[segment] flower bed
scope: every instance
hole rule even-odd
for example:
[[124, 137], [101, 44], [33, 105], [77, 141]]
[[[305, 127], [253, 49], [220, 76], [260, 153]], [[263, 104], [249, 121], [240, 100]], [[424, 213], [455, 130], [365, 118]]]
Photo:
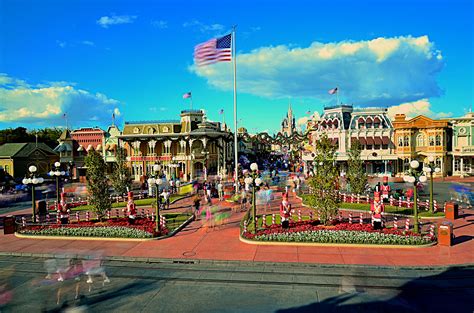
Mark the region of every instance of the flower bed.
[[58, 224], [35, 226], [27, 226], [19, 231], [20, 234], [35, 235], [60, 236], [71, 236], [94, 237], [117, 238], [149, 238], [166, 235], [170, 232], [168, 228], [162, 229], [161, 233], [157, 233], [155, 230], [155, 222], [145, 218], [137, 218], [134, 225], [128, 225], [128, 218], [113, 218], [111, 219], [100, 222], [96, 220], [88, 221], [73, 222], [65, 225]]
[[327, 226], [321, 225], [316, 221], [304, 221], [300, 222], [290, 222], [290, 228], [286, 230], [282, 229], [280, 225], [273, 225], [258, 231], [256, 235], [249, 232], [243, 234], [243, 238], [259, 241], [292, 242], [336, 243], [341, 244], [371, 244], [394, 245], [420, 245], [432, 243], [436, 239], [431, 237], [418, 234], [408, 231], [390, 229], [374, 230], [370, 224], [361, 224], [338, 223], [332, 226]]

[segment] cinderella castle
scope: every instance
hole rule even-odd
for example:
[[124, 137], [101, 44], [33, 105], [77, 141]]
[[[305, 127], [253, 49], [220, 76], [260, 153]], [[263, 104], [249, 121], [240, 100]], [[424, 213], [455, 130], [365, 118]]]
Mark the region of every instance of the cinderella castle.
[[291, 107], [291, 103], [289, 103], [289, 106], [288, 111], [286, 116], [283, 120], [281, 124], [281, 133], [290, 136], [295, 133], [296, 133], [296, 127], [295, 118], [293, 115], [292, 109]]

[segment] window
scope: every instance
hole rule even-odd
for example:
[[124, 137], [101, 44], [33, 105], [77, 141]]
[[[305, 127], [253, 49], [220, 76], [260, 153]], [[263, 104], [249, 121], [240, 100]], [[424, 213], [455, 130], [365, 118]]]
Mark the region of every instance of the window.
[[441, 146], [441, 136], [440, 135], [436, 135], [436, 146]]
[[403, 145], [406, 146], [410, 146], [409, 136], [404, 136], [403, 139]]
[[457, 157], [454, 161], [454, 171], [456, 172], [460, 172], [461, 167], [460, 166], [460, 159], [458, 158]]
[[367, 150], [372, 150], [372, 145], [367, 145], [366, 148], [367, 146]]
[[398, 137], [398, 146], [401, 147], [403, 146], [403, 137], [399, 136], [401, 137]]
[[420, 134], [417, 137], [417, 146], [420, 147], [424, 147], [425, 145], [425, 140], [424, 135]]
[[382, 149], [386, 150], [387, 148], [388, 150], [388, 144], [383, 144], [382, 147]]
[[471, 167], [470, 160], [467, 158], [463, 158], [463, 172], [465, 172], [469, 173], [471, 171]]
[[5, 165], [5, 169], [4, 167], [5, 173], [6, 173], [10, 174], [9, 169], [9, 165]]
[[429, 136], [429, 146], [434, 146], [434, 136]]
[[410, 165], [409, 167], [410, 161], [407, 157], [405, 160], [404, 158], [403, 169], [404, 171], [408, 171], [410, 167]]
[[381, 149], [380, 148], [380, 145], [374, 145], [374, 149], [377, 150]]
[[435, 163], [437, 168], [438, 166], [441, 170], [442, 168], [442, 159], [440, 158], [436, 158]]

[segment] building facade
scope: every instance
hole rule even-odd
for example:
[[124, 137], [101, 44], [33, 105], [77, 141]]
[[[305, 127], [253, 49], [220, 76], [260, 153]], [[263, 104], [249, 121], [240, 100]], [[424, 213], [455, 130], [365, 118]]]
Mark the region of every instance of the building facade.
[[377, 108], [355, 109], [350, 105], [340, 105], [331, 107], [325, 107], [320, 119], [308, 121], [307, 128], [310, 133], [309, 143], [304, 147], [303, 158], [305, 162], [309, 163], [313, 160], [316, 150], [316, 143], [324, 132], [337, 148], [336, 153], [336, 160], [340, 167], [342, 176], [346, 171], [350, 148], [353, 142], [358, 141], [362, 149], [361, 154], [361, 159], [365, 161], [366, 172], [371, 175], [390, 175], [394, 173], [394, 168], [397, 158], [395, 154], [395, 148], [392, 140], [393, 132], [393, 127], [391, 122], [387, 115], [387, 109]]
[[457, 118], [451, 120], [453, 137], [453, 148], [451, 153], [452, 159], [452, 164], [453, 176], [459, 176], [474, 175], [474, 113], [470, 112], [463, 117]]
[[182, 110], [180, 116], [180, 120], [165, 120], [126, 122], [122, 133], [119, 137], [120, 142], [127, 151], [127, 160], [132, 172], [132, 177], [136, 180], [142, 180], [151, 175], [154, 164], [161, 164], [164, 172], [168, 178], [178, 178], [184, 181], [189, 181], [199, 176], [216, 175], [225, 175], [232, 172], [233, 148], [233, 135], [222, 127], [220, 123], [207, 121], [202, 110]]
[[0, 165], [4, 170], [8, 174], [16, 179], [22, 178], [29, 174], [28, 167], [34, 164], [37, 168], [36, 175], [46, 175], [50, 170], [54, 168], [54, 163], [59, 160], [59, 155], [50, 148], [50, 147], [43, 143], [6, 143], [0, 146]]
[[428, 157], [432, 155], [435, 159], [436, 166], [440, 168], [442, 172], [434, 174], [436, 176], [444, 176], [452, 174], [450, 158], [451, 159], [450, 153], [452, 149], [452, 129], [448, 120], [434, 120], [424, 116], [418, 116], [408, 120], [404, 114], [397, 114], [393, 122], [394, 130], [394, 142], [396, 146], [396, 154], [398, 158], [397, 165], [397, 172], [399, 176], [409, 169], [409, 164], [411, 160], [417, 160], [422, 163], [428, 164]]

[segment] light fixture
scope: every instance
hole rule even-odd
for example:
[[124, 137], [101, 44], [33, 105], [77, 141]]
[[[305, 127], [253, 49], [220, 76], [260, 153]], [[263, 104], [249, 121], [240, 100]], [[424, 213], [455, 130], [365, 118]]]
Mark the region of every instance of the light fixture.
[[37, 167], [33, 165], [32, 164], [29, 168], [29, 170], [32, 174], [33, 173], [37, 171]]
[[158, 164], [154, 164], [156, 165], [153, 165], [153, 169], [156, 173], [157, 172], [161, 169], [161, 166]]
[[262, 179], [260, 178], [256, 178], [255, 180], [255, 184], [258, 186], [260, 186], [262, 182]]
[[419, 180], [421, 183], [425, 183], [427, 181], [427, 177], [425, 176], [421, 176], [420, 175]]
[[429, 173], [432, 171], [430, 167], [425, 167], [423, 168], [424, 172]]
[[434, 161], [434, 157], [430, 155], [428, 158], [429, 163], [430, 162], [433, 162]]
[[258, 169], [258, 164], [257, 163], [253, 163], [250, 165], [250, 169], [253, 171], [257, 171]]
[[412, 160], [410, 163], [410, 167], [414, 169], [417, 169], [419, 166], [419, 162], [416, 160]]
[[441, 172], [441, 169], [438, 167], [435, 168], [435, 173], [437, 173]]
[[55, 168], [56, 167], [60, 167], [61, 163], [57, 161], [57, 162], [54, 163]]

